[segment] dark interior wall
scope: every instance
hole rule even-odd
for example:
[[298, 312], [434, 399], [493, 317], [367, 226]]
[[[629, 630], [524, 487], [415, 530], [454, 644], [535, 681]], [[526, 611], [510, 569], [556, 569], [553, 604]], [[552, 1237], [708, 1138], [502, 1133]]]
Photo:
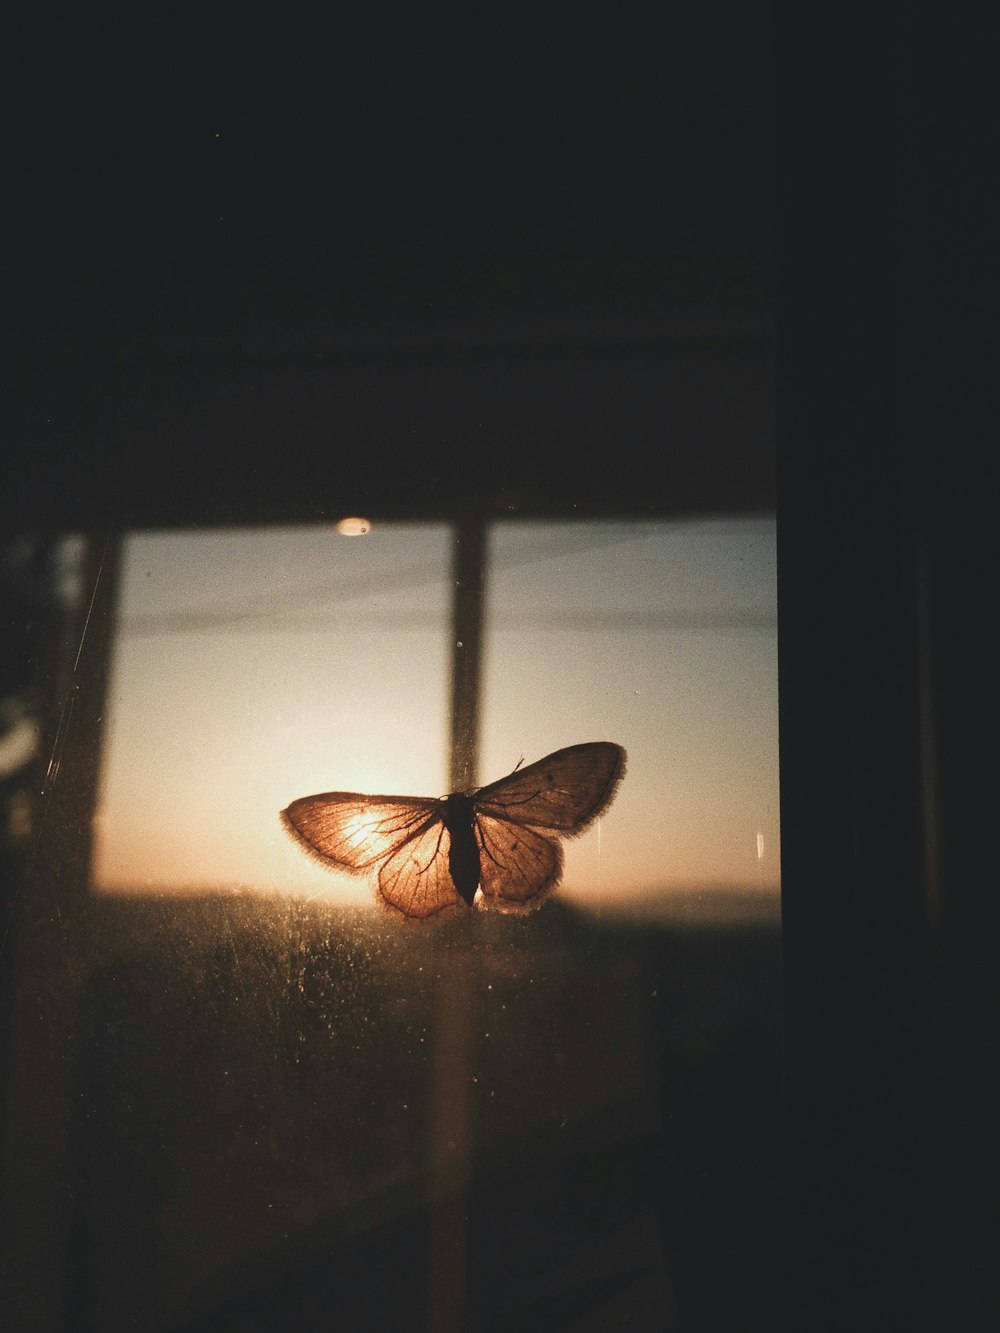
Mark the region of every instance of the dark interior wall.
[[[342, 32], [313, 52], [298, 33], [276, 34], [273, 50], [239, 59], [229, 30], [164, 35], [160, 54], [142, 24], [117, 38], [113, 78], [49, 44], [44, 90], [14, 147], [24, 185], [15, 192], [15, 484], [2, 501], [11, 518], [120, 524], [287, 520], [314, 517], [317, 497], [418, 514], [472, 501], [539, 509], [665, 507], [672, 511], [768, 505], [773, 500], [772, 429], [767, 383], [772, 288], [770, 31], [767, 13], [707, 6], [652, 44], [637, 31], [498, 30]], [[193, 74], [176, 81], [174, 60]]]
[[983, 1237], [977, 1219], [981, 1191], [982, 1019], [989, 966], [981, 953], [987, 795], [970, 760], [989, 688], [981, 676], [981, 572], [989, 567], [990, 520], [980, 489], [983, 426], [994, 418], [990, 345], [980, 315], [996, 301], [994, 246], [985, 237], [998, 219], [983, 189], [983, 166], [998, 127], [982, 62], [957, 31], [887, 7], [841, 15], [836, 28], [785, 12], [778, 28], [778, 163], [780, 232], [776, 363], [783, 886], [792, 1202], [793, 1269], [813, 1327], [892, 1325], [932, 1328], [976, 1318]]

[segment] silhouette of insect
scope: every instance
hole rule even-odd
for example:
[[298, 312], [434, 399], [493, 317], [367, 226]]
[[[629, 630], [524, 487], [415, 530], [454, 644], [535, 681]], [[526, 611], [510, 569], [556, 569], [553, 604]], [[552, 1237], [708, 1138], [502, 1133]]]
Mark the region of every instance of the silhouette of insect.
[[379, 796], [334, 792], [295, 799], [281, 814], [282, 823], [306, 852], [325, 865], [358, 874], [377, 870], [377, 888], [384, 903], [407, 917], [426, 918], [463, 902], [472, 907], [478, 888], [482, 893], [481, 904], [512, 912], [534, 907], [557, 885], [564, 861], [559, 838], [580, 834], [608, 807], [625, 772], [626, 752], [611, 742], [591, 742], [565, 748], [482, 788], [438, 798]]

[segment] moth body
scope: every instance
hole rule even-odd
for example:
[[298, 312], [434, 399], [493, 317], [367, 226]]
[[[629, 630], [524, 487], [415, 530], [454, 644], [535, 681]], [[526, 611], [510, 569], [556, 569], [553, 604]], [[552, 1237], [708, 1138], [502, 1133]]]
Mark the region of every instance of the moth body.
[[474, 831], [475, 810], [473, 797], [464, 793], [453, 793], [442, 799], [442, 819], [450, 837], [449, 870], [456, 891], [468, 905], [472, 905], [481, 877], [480, 854]]

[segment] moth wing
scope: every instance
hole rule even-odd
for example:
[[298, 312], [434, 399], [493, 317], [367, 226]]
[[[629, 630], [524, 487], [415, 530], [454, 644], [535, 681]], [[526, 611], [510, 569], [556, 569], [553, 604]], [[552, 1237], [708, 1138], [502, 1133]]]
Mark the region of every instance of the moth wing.
[[352, 873], [360, 873], [397, 851], [439, 819], [437, 800], [401, 797], [373, 797], [350, 793], [324, 793], [294, 800], [280, 815], [287, 831], [316, 859]]
[[387, 905], [408, 917], [426, 918], [462, 903], [451, 876], [449, 864], [450, 834], [441, 816], [437, 814], [431, 822], [421, 827], [398, 847], [380, 867], [378, 877], [379, 892]]
[[608, 807], [625, 772], [626, 754], [623, 748], [610, 742], [595, 742], [576, 745], [560, 750], [477, 791], [474, 796], [476, 812], [494, 819], [555, 831], [563, 835], [581, 832]]
[[519, 907], [534, 905], [558, 883], [562, 872], [563, 858], [560, 843], [525, 825], [477, 812], [475, 825], [480, 851], [480, 888], [486, 897], [493, 900], [495, 906], [515, 910]]

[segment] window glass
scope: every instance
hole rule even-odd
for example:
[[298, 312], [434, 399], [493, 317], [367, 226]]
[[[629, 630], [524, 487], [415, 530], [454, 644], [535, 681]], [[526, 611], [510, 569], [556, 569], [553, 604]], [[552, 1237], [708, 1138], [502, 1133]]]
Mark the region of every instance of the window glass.
[[503, 524], [494, 529], [491, 553], [485, 707], [485, 767], [490, 778], [508, 770], [520, 755], [533, 759], [574, 740], [610, 739], [626, 746], [629, 772], [608, 818], [578, 841], [567, 842], [566, 899], [580, 905], [660, 915], [678, 910], [677, 890], [699, 892], [705, 912], [729, 911], [737, 892], [751, 908], [776, 890], [779, 877], [775, 538], [771, 517], [674, 522]]
[[[294, 847], [279, 825], [278, 812], [297, 796], [328, 790], [440, 792], [446, 783], [446, 725], [447, 529], [430, 525], [392, 525], [350, 538], [326, 527], [135, 534], [126, 541], [94, 864], [94, 885], [103, 892], [200, 892], [215, 887], [330, 893], [331, 876]], [[363, 881], [342, 877], [336, 896], [343, 902], [368, 902], [371, 896]]]
[[[339, 905], [372, 903], [367, 880], [319, 867], [285, 836], [276, 814], [297, 797], [330, 790], [435, 796], [447, 791], [450, 642], [450, 533], [445, 526], [378, 525], [353, 539], [326, 528], [133, 535], [126, 543], [94, 861], [94, 885], [102, 893], [189, 892], [231, 888], [319, 895]], [[778, 885], [777, 711], [774, 532], [770, 517], [679, 522], [502, 523], [492, 527], [486, 549], [480, 784], [569, 744], [606, 738], [626, 747], [630, 768], [611, 811], [581, 837], [565, 844], [564, 901], [588, 909], [668, 916], [693, 889], [707, 914], [763, 903]]]

